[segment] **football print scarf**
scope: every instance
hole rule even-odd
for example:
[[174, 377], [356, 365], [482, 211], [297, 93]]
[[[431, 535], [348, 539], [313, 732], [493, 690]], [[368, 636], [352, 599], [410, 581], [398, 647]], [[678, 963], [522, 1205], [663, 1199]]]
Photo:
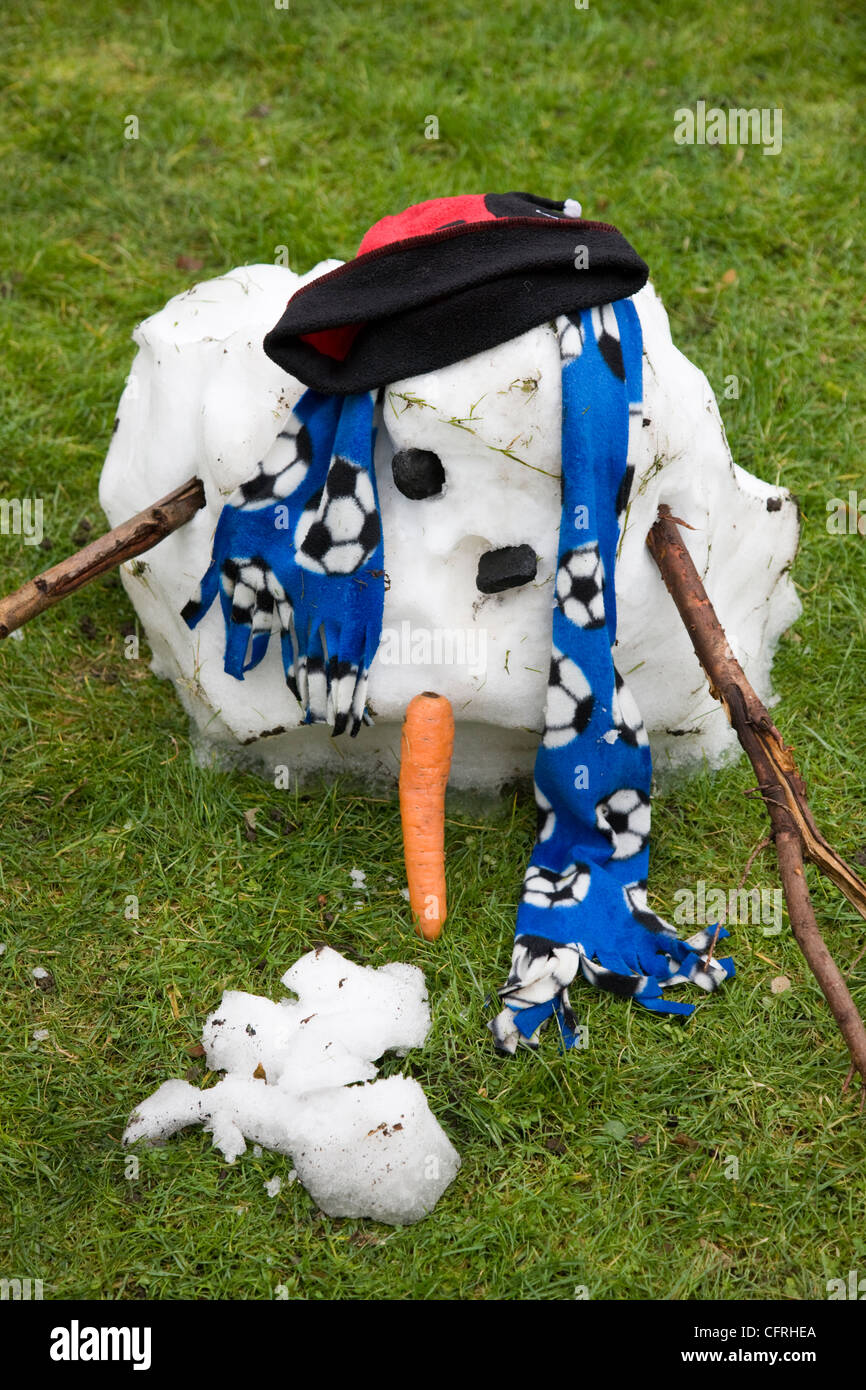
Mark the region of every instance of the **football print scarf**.
[[264, 659], [272, 634], [279, 633], [287, 685], [301, 705], [305, 723], [329, 723], [337, 736], [348, 727], [353, 737], [366, 720], [366, 692], [370, 667], [380, 640], [385, 591], [382, 535], [374, 468], [374, 395], [326, 396], [310, 389], [303, 396], [254, 476], [241, 486], [222, 510], [214, 537], [212, 559], [196, 593], [181, 612], [188, 625], [195, 629], [219, 593], [226, 633], [224, 670], [239, 680]]
[[679, 941], [674, 928], [647, 908], [652, 752], [637, 705], [613, 660], [616, 625], [614, 574], [620, 529], [635, 470], [628, 463], [629, 433], [642, 422], [642, 334], [633, 302], [624, 300], [557, 319], [562, 369], [562, 505], [552, 627], [552, 652], [542, 739], [535, 765], [537, 837], [520, 896], [511, 971], [500, 995], [506, 1008], [489, 1024], [498, 1050], [513, 1053], [521, 1042], [536, 1047], [538, 1030], [555, 1015], [566, 1049], [578, 1040], [567, 988], [579, 971], [591, 984], [634, 999], [655, 1013], [690, 1014], [694, 1006], [662, 996], [663, 988], [689, 981], [711, 991], [734, 971], [730, 959], [707, 959], [714, 928]]
[[278, 633], [287, 683], [307, 723], [325, 723], [354, 737], [367, 722], [366, 687], [381, 634], [385, 585], [383, 537], [373, 462], [375, 391], [386, 383], [456, 362], [555, 318], [562, 362], [562, 504], [545, 729], [534, 772], [539, 831], [519, 903], [511, 974], [500, 993], [505, 1007], [490, 1025], [497, 1048], [512, 1053], [521, 1042], [535, 1047], [540, 1027], [556, 1017], [565, 1048], [575, 1045], [576, 1026], [566, 991], [578, 972], [596, 986], [631, 996], [655, 1012], [690, 1013], [693, 1006], [663, 997], [662, 988], [689, 981], [710, 991], [734, 970], [729, 960], [708, 960], [712, 929], [684, 941], [647, 907], [651, 762], [648, 739], [634, 701], [614, 664], [616, 547], [633, 473], [628, 464], [629, 421], [641, 420], [641, 331], [630, 296], [646, 281], [646, 266], [613, 226], [582, 220], [578, 204], [507, 194], [432, 200], [375, 224], [362, 241], [358, 257], [298, 290], [264, 343], [267, 354], [308, 386], [270, 451], [223, 509], [215, 532], [211, 564], [182, 615], [193, 629], [219, 596], [226, 631], [225, 670], [238, 679], [261, 662]]

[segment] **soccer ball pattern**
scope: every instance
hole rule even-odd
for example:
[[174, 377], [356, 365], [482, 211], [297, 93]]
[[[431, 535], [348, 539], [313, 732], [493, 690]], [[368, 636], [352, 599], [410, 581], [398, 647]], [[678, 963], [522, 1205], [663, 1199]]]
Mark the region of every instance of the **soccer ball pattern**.
[[560, 349], [560, 355], [563, 366], [573, 361], [582, 354], [585, 341], [585, 331], [579, 313], [572, 315], [561, 315], [557, 318], [555, 323]]
[[526, 1003], [530, 1001], [524, 997], [532, 985], [542, 981], [552, 981], [556, 989], [566, 988], [573, 980], [579, 965], [579, 954], [577, 948], [569, 945], [560, 946], [545, 938], [530, 934], [523, 934], [515, 943], [509, 977], [504, 987], [497, 992], [503, 997], [519, 990]]
[[643, 879], [623, 886], [623, 894], [626, 905], [636, 921], [648, 931], [671, 936], [676, 936], [676, 929], [670, 924], [649, 909], [647, 905], [647, 880]]
[[295, 491], [306, 478], [312, 458], [312, 445], [307, 427], [292, 414], [285, 429], [281, 431], [265, 458], [259, 462], [256, 473], [239, 487], [230, 500], [230, 504], [257, 510], [281, 500]]
[[539, 843], [544, 843], [552, 837], [556, 827], [556, 817], [551, 803], [535, 782], [534, 789], [537, 812], [536, 825], [536, 838]]
[[381, 540], [381, 525], [371, 478], [367, 472], [338, 455], [332, 462], [325, 487], [314, 495], [307, 504], [296, 527], [295, 542], [298, 563], [315, 573], [348, 575], [355, 572], [367, 562]]
[[647, 745], [649, 741], [645, 726], [634, 697], [618, 671], [614, 667], [615, 687], [612, 699], [611, 711], [614, 727], [626, 743], [634, 747]]
[[594, 706], [594, 698], [588, 681], [576, 663], [554, 647], [550, 667], [545, 715], [544, 747], [559, 748], [570, 742], [585, 729], [591, 717]]
[[719, 988], [727, 977], [727, 972], [721, 962], [716, 959], [706, 960], [706, 956], [716, 936], [715, 927], [701, 929], [686, 940], [688, 946], [701, 954], [701, 964], [703, 968], [691, 969], [688, 973], [680, 972], [672, 976], [668, 983], [693, 983], [707, 992], [711, 992]]
[[[625, 470], [618, 490], [615, 504], [617, 517], [617, 523], [618, 533], [621, 529], [631, 494], [635, 471], [634, 465], [628, 465]], [[638, 407], [642, 414], [642, 406]]]
[[590, 869], [585, 863], [570, 864], [560, 875], [555, 871], [530, 864], [525, 876], [520, 901], [542, 908], [553, 908], [576, 905], [586, 897], [590, 883]]
[[614, 310], [611, 303], [596, 307], [591, 310], [593, 328], [600, 353], [613, 374], [621, 381], [625, 381], [625, 370], [619, 328]]
[[651, 816], [649, 796], [638, 788], [622, 788], [596, 804], [596, 825], [610, 843], [613, 851], [611, 857], [615, 860], [629, 859], [640, 853], [648, 845]]
[[497, 1051], [513, 1055], [519, 1046], [537, 1050], [542, 1023], [530, 1037], [522, 1036], [515, 1025], [513, 1010], [519, 1010], [557, 998], [561, 1001], [563, 1020], [569, 1028], [578, 1026], [570, 1007], [567, 988], [576, 975], [581, 960], [579, 948], [569, 944], [559, 944], [533, 934], [522, 934], [515, 942], [510, 971], [506, 984], [497, 992], [506, 1005], [499, 1015], [488, 1023]]
[[567, 619], [582, 629], [597, 629], [605, 625], [605, 610], [603, 594], [605, 579], [603, 563], [596, 542], [590, 542], [575, 549], [568, 550], [562, 555], [557, 572], [555, 591], [558, 607]]
[[626, 975], [602, 966], [582, 952], [580, 958], [580, 969], [583, 976], [591, 985], [623, 997], [633, 997], [645, 981], [640, 974]]
[[224, 593], [232, 601], [231, 616], [232, 623], [249, 625], [253, 634], [276, 631], [288, 633], [292, 622], [292, 606], [281, 583], [261, 556], [255, 556], [248, 559], [225, 559], [221, 572], [221, 582]]

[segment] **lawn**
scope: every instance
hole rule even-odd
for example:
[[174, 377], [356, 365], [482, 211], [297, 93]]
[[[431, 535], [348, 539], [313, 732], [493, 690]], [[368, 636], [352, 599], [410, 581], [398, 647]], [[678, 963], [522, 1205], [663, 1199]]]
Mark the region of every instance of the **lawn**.
[[[0, 645], [0, 986], [4, 1027], [0, 1098], [0, 1224], [5, 1276], [42, 1278], [47, 1298], [600, 1299], [825, 1298], [827, 1280], [866, 1270], [864, 1120], [841, 1090], [848, 1054], [790, 933], [735, 926], [731, 946], [739, 976], [680, 1025], [581, 985], [573, 993], [590, 1047], [563, 1057], [551, 1035], [538, 1055], [497, 1058], [484, 1025], [510, 955], [517, 886], [533, 840], [534, 808], [526, 788], [513, 788], [494, 806], [452, 801], [447, 826], [452, 915], [435, 947], [415, 939], [407, 920], [397, 804], [352, 784], [310, 793], [282, 791], [247, 774], [199, 768], [173, 691], [123, 648], [136, 620], [116, 575], [106, 576]], [[456, 192], [521, 190], [582, 200], [586, 214], [615, 222], [648, 261], [679, 347], [709, 375], [736, 462], [799, 497], [803, 536], [793, 572], [804, 614], [777, 651], [775, 719], [796, 750], [819, 826], [846, 859], [866, 864], [866, 701], [866, 536], [828, 533], [827, 502], [859, 488], [865, 513], [861, 163], [866, 37], [855, 3], [655, 4], [634, 0], [483, 5], [455, 0], [273, 3], [5, 0], [2, 25], [4, 215], [0, 227], [0, 498], [44, 498], [43, 544], [0, 533], [4, 593], [100, 532], [97, 482], [132, 351], [131, 328], [191, 282], [288, 252], [299, 271], [328, 255], [350, 258], [369, 223], [420, 199]], [[262, 1183], [291, 1165], [270, 1153], [225, 1165], [200, 1130], [141, 1154], [135, 1176], [118, 1141], [133, 1105], [170, 1075], [205, 1079], [192, 1047], [225, 986], [273, 995], [294, 958], [320, 939], [370, 965], [401, 959], [425, 968], [435, 1020], [428, 1045], [399, 1065], [418, 1078], [464, 1163], [433, 1215], [411, 1229], [322, 1217], [296, 1183], [270, 1199]], [[745, 760], [719, 774], [703, 773], [655, 798], [651, 902], [671, 916], [675, 891], [699, 881], [735, 887], [766, 824]], [[675, 144], [675, 112], [699, 102], [783, 110], [783, 147]], [[866, 923], [810, 868], [817, 917], [863, 1011], [866, 1007]], [[774, 858], [756, 859], [749, 886], [777, 886]], [[348, 878], [353, 865], [368, 871], [362, 909]], [[259, 831], [248, 839], [242, 812], [257, 807]], [[723, 398], [728, 376], [739, 377], [739, 398]]]

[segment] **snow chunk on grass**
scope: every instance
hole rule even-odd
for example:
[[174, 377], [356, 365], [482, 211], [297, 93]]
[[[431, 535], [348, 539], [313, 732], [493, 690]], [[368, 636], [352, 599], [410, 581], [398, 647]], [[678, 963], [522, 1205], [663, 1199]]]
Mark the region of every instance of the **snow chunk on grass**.
[[[187, 1125], [201, 1124], [229, 1164], [235, 1162], [252, 1140], [256, 1157], [265, 1149], [287, 1155], [295, 1164], [286, 1181], [300, 1180], [324, 1213], [333, 1216], [366, 1216], [394, 1225], [413, 1223], [428, 1213], [457, 1173], [461, 1159], [436, 1120], [418, 1083], [401, 1075], [379, 1080], [376, 1062], [387, 1051], [423, 1045], [431, 1024], [424, 974], [416, 967], [394, 961], [376, 969], [358, 966], [327, 946], [301, 957], [281, 979], [298, 999], [275, 1001], [238, 991], [225, 990], [219, 1009], [208, 1016], [201, 1036], [209, 1069], [225, 1073], [217, 1084], [201, 1092], [182, 1080], [168, 1080], [133, 1112], [122, 1141], [162, 1143]], [[277, 1196], [283, 1181], [278, 1176], [263, 1184], [270, 1197]]]

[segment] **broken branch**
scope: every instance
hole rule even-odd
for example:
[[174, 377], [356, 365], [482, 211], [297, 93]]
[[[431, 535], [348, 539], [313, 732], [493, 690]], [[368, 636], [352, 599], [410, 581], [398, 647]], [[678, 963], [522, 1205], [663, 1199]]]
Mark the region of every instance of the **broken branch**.
[[156, 546], [161, 540], [187, 522], [205, 503], [204, 489], [200, 479], [193, 477], [173, 492], [27, 583], [15, 592], [0, 600], [0, 640], [43, 611], [107, 571]]
[[831, 1009], [851, 1055], [852, 1067], [861, 1075], [861, 1108], [866, 1095], [866, 1030], [845, 981], [824, 942], [816, 921], [803, 868], [804, 857], [812, 861], [833, 881], [862, 916], [866, 917], [866, 886], [853, 869], [820, 834], [807, 801], [805, 783], [784, 740], [736, 660], [681, 535], [668, 506], [660, 505], [658, 517], [646, 541], [689, 633], [694, 649], [708, 678], [711, 695], [719, 699], [753, 765], [770, 819], [793, 934]]

